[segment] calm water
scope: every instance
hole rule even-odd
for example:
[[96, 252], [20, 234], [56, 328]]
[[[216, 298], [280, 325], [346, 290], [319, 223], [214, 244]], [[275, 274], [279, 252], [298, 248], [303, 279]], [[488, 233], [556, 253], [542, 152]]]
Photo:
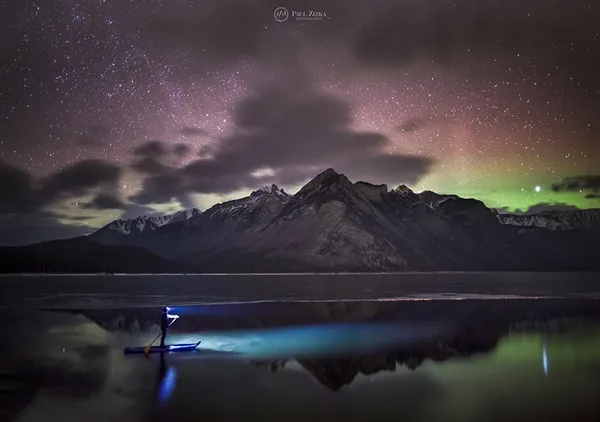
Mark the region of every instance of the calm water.
[[0, 276], [0, 307], [55, 307], [96, 308], [159, 305], [167, 303], [190, 304], [229, 302], [297, 300], [358, 300], [371, 299], [420, 298], [505, 297], [600, 297], [600, 273], [405, 273], [401, 274], [320, 275], [194, 275], [68, 276]]
[[[376, 321], [361, 320], [370, 308], [357, 308], [351, 320], [304, 325], [311, 315], [289, 311], [297, 318], [296, 325], [260, 326], [263, 316], [253, 313], [259, 305], [246, 315], [258, 325], [253, 329], [201, 330], [179, 330], [169, 336], [169, 342], [203, 341], [197, 353], [150, 357], [122, 355], [123, 347], [148, 344], [157, 334], [157, 327], [106, 330], [85, 316], [56, 312], [5, 310], [0, 316], [13, 322], [2, 327], [0, 358], [0, 420], [33, 421], [227, 421], [232, 420], [283, 421], [331, 420], [354, 421], [458, 421], [600, 420], [600, 309], [594, 313], [587, 302], [587, 316], [579, 319], [570, 306], [559, 312], [571, 312], [570, 317], [547, 317], [556, 304], [531, 314], [528, 320], [512, 320], [520, 311], [498, 314], [504, 301], [475, 301], [469, 318], [455, 318], [454, 311], [441, 306], [433, 318], [410, 320], [393, 316]], [[487, 315], [477, 303], [496, 303], [496, 310]], [[182, 320], [204, 318], [182, 309]], [[220, 310], [220, 317], [227, 320], [226, 307]], [[121, 318], [118, 310], [111, 317]]]
[[[274, 421], [338, 420], [343, 421], [596, 421], [600, 420], [600, 300], [600, 285], [595, 274], [443, 274], [373, 276], [265, 276], [13, 277], [0, 279], [0, 389], [0, 421]], [[124, 346], [144, 346], [157, 336], [158, 306], [196, 303], [174, 308], [182, 316], [173, 327], [167, 340], [173, 343], [202, 341], [196, 353], [162, 356], [124, 356]]]

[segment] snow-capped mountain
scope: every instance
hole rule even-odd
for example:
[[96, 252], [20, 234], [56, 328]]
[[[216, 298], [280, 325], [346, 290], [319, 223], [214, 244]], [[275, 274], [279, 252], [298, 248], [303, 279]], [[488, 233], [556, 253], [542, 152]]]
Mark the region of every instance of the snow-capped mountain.
[[96, 232], [90, 235], [91, 239], [99, 243], [108, 244], [133, 244], [130, 242], [123, 242], [119, 240], [122, 237], [134, 237], [143, 235], [144, 233], [153, 232], [159, 228], [172, 223], [188, 220], [201, 214], [201, 211], [197, 209], [189, 209], [166, 215], [145, 215], [129, 219], [119, 219], [110, 223]]
[[554, 230], [566, 230], [579, 229], [600, 230], [600, 209], [589, 209], [585, 210], [561, 211], [548, 211], [537, 214], [497, 214], [497, 218], [502, 224], [525, 227], [539, 227]]
[[268, 219], [270, 215], [278, 212], [291, 196], [275, 185], [271, 185], [259, 189], [251, 193], [248, 197], [217, 204], [203, 212], [196, 209], [185, 210], [169, 215], [159, 217], [145, 216], [127, 220], [116, 220], [98, 231], [90, 235], [91, 239], [99, 243], [141, 246], [159, 255], [171, 258], [188, 253], [189, 249], [204, 250], [203, 245], [209, 244], [211, 248], [216, 248], [218, 244], [228, 244], [236, 241], [235, 236], [241, 231], [246, 230], [252, 225]]
[[[161, 257], [193, 266], [199, 271], [250, 272], [310, 271], [408, 271], [465, 270], [499, 270], [580, 268], [578, 264], [598, 261], [589, 252], [595, 246], [596, 238], [581, 233], [566, 238], [561, 233], [536, 227], [525, 233], [514, 229], [511, 218], [503, 219], [478, 200], [426, 192], [417, 194], [404, 185], [391, 190], [385, 185], [375, 185], [361, 181], [353, 183], [344, 175], [328, 169], [315, 177], [293, 196], [274, 185], [259, 189], [244, 198], [217, 204], [204, 212], [190, 210], [159, 218], [149, 217], [113, 222], [89, 237], [97, 243], [142, 247]], [[597, 211], [589, 213], [597, 220]]]

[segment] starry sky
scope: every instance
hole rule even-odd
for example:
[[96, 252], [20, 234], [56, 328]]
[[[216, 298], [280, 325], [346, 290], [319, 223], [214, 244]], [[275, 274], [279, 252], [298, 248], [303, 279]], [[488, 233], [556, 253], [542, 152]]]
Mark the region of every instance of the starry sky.
[[[361, 180], [477, 198], [490, 207], [516, 212], [599, 207], [600, 198], [600, 4], [591, 0], [320, 0], [85, 0], [8, 0], [0, 5], [0, 234], [2, 244], [18, 244], [88, 232], [117, 218], [195, 207], [204, 209], [218, 202], [246, 195], [254, 189], [273, 182], [292, 193], [321, 170], [332, 167], [355, 181]], [[289, 13], [280, 23], [273, 12], [282, 5]]]

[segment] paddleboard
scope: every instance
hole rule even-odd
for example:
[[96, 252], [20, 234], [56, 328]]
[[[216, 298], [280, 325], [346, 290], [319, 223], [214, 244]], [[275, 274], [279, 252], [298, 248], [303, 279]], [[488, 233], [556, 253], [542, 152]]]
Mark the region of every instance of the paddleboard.
[[[196, 343], [182, 344], [177, 344], [165, 345], [164, 347], [158, 346], [154, 346], [150, 347], [148, 353], [152, 354], [155, 353], [164, 353], [183, 352], [194, 351], [200, 343], [200, 342]], [[124, 354], [145, 354], [145, 347], [128, 347], [124, 349]]]

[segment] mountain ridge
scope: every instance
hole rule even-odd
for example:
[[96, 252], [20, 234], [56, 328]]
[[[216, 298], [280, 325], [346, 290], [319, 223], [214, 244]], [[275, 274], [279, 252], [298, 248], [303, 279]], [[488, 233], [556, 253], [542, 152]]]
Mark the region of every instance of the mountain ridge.
[[[417, 194], [405, 185], [389, 190], [387, 186], [360, 181], [353, 183], [344, 175], [330, 168], [317, 175], [292, 196], [273, 184], [253, 191], [249, 196], [217, 204], [202, 212], [196, 209], [182, 211], [162, 217], [144, 216], [128, 220], [116, 220], [86, 237], [88, 241], [108, 246], [128, 246], [143, 249], [168, 262], [177, 262], [184, 268], [199, 272], [289, 272], [338, 271], [342, 272], [417, 271], [509, 271], [532, 270], [588, 270], [600, 268], [591, 252], [598, 244], [593, 218], [568, 218], [570, 214], [559, 214], [568, 221], [576, 221], [571, 230], [566, 224], [559, 230], [550, 230], [501, 214], [487, 207], [479, 200], [427, 191]], [[585, 225], [588, 221], [591, 225], [589, 231]], [[589, 214], [594, 216], [597, 211], [591, 210]]]

